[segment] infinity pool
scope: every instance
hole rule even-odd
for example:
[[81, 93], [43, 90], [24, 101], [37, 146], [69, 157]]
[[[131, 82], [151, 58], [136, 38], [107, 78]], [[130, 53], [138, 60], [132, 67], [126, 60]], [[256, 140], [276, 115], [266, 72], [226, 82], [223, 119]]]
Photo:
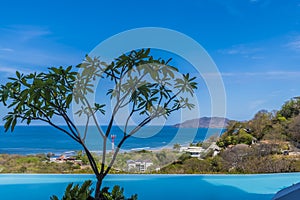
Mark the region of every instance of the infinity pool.
[[[216, 200], [238, 199], [247, 200], [270, 200], [277, 191], [300, 181], [300, 173], [290, 173], [286, 174], [274, 174], [252, 175], [109, 175], [104, 182], [105, 186], [119, 185], [125, 188], [126, 195], [137, 193], [139, 200], [159, 200], [178, 199], [193, 200], [191, 199]], [[16, 200], [24, 199], [37, 200], [49, 200], [51, 195], [55, 194], [61, 197], [65, 188], [70, 182], [81, 183], [86, 179], [95, 180], [94, 175], [53, 175], [39, 174], [35, 175], [21, 174], [4, 174], [0, 176], [0, 199], [7, 200], [5, 199]]]

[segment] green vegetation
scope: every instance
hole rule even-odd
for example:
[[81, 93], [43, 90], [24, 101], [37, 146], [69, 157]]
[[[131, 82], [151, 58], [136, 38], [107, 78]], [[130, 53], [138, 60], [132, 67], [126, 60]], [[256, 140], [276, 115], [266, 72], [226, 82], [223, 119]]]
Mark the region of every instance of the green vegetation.
[[16, 155], [0, 154], [0, 173], [92, 173], [91, 169], [88, 167], [80, 166], [80, 165], [69, 162], [60, 163], [50, 162], [46, 155], [40, 154], [42, 155], [30, 155], [24, 156], [20, 155]]
[[181, 145], [177, 143], [173, 145], [173, 149], [176, 150], [180, 150], [181, 146]]
[[196, 158], [189, 158], [185, 160], [175, 162], [161, 169], [159, 173], [172, 174], [220, 174], [237, 173], [241, 174], [248, 173], [271, 173], [294, 172], [300, 172], [300, 161], [295, 157], [290, 157], [279, 155], [262, 156], [262, 157], [251, 155], [253, 156], [243, 155], [242, 156], [241, 152], [226, 152], [221, 155], [200, 160]]
[[[248, 145], [252, 144], [253, 140], [255, 140], [255, 139], [251, 134], [247, 133], [244, 129], [240, 128], [235, 132], [232, 131], [234, 130], [230, 130], [223, 134], [221, 138], [221, 139], [218, 140], [217, 145], [221, 147], [226, 147], [230, 145], [243, 144], [248, 144]], [[234, 126], [233, 126], [234, 128], [236, 127]]]
[[218, 141], [217, 144], [221, 147], [227, 147], [230, 145], [242, 144], [247, 144], [249, 145], [258, 141], [263, 141], [270, 140], [273, 142], [285, 142], [287, 141], [294, 144], [297, 147], [300, 136], [300, 124], [299, 126], [300, 118], [300, 99], [297, 97], [286, 102], [279, 111], [269, 112], [265, 110], [259, 111], [251, 120], [242, 122], [232, 121], [229, 124], [226, 131]]
[[117, 186], [114, 186], [111, 192], [109, 192], [109, 188], [108, 187], [104, 187], [101, 191], [101, 195], [103, 200], [137, 200], [137, 194], [132, 195], [130, 198], [126, 198], [124, 195], [124, 189], [119, 187], [119, 186], [115, 185]]
[[279, 111], [270, 112], [263, 110], [258, 112], [252, 120], [241, 122], [231, 120], [226, 128], [226, 132], [218, 139], [216, 143], [219, 147], [223, 148], [217, 156], [213, 157], [208, 154], [205, 158], [201, 160], [187, 156], [183, 156], [176, 162], [162, 169], [160, 173], [265, 173], [288, 172], [300, 172], [300, 152], [299, 148], [300, 136], [300, 98], [296, 97], [286, 102]]
[[[145, 150], [139, 151], [135, 151], [120, 153], [117, 157], [114, 165], [114, 169], [120, 171], [128, 173], [128, 172], [133, 173], [140, 173], [139, 171], [135, 169], [130, 169], [132, 170], [128, 171], [127, 161], [132, 160], [146, 160], [150, 161], [154, 164], [145, 171], [148, 173], [152, 173], [155, 169], [163, 167], [176, 160], [182, 154], [177, 151], [170, 150], [166, 149], [161, 149], [163, 150], [155, 151], [149, 151]], [[107, 159], [108, 157], [108, 163], [111, 158], [110, 154], [108, 154]]]
[[[80, 187], [78, 184], [73, 187], [73, 183], [70, 183], [67, 187], [65, 191], [64, 195], [61, 200], [75, 200], [73, 199], [80, 200], [91, 200], [93, 199], [91, 196], [93, 189], [90, 189], [91, 185], [92, 185], [92, 181], [88, 180], [89, 181], [85, 181]], [[54, 200], [58, 200], [60, 199], [56, 196], [54, 195], [49, 199]]]
[[[94, 189], [90, 189], [91, 185], [92, 185], [92, 181], [89, 180], [84, 182], [81, 186], [77, 185], [73, 186], [73, 183], [69, 184], [66, 189], [64, 195], [61, 200], [93, 200], [95, 199], [91, 196]], [[108, 187], [104, 187], [100, 192], [101, 200], [137, 200], [137, 194], [133, 195], [129, 198], [125, 198], [124, 193], [124, 189], [116, 185], [116, 187], [115, 185], [110, 193]], [[56, 196], [54, 195], [49, 199], [54, 200], [58, 200], [60, 199]]]
[[[77, 160], [81, 160], [80, 164], [69, 161], [59, 162], [50, 162], [49, 156], [41, 154], [42, 155], [16, 155], [0, 154], [0, 173], [89, 173], [93, 173], [93, 172], [87, 161], [87, 156], [80, 153], [76, 157]], [[153, 173], [155, 169], [163, 167], [177, 159], [182, 153], [176, 151], [165, 149], [166, 150], [154, 151], [149, 151], [145, 150], [137, 151], [125, 152], [118, 154], [114, 166], [110, 171], [111, 174], [120, 173]], [[140, 172], [139, 170], [135, 169], [128, 170], [127, 161], [131, 160], [145, 160], [152, 161], [153, 165], [147, 168], [146, 172]], [[113, 154], [111, 152], [107, 154], [108, 163], [112, 158]], [[101, 156], [97, 155], [93, 155], [97, 160], [101, 160]]]

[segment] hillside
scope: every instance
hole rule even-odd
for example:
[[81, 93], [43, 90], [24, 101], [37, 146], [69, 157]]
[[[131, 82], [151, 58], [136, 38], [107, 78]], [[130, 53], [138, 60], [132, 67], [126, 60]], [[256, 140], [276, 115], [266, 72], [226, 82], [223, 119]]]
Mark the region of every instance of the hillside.
[[226, 118], [218, 117], [201, 117], [203, 118], [194, 119], [185, 121], [185, 122], [173, 125], [176, 127], [189, 128], [222, 128], [226, 127], [228, 123], [230, 120]]

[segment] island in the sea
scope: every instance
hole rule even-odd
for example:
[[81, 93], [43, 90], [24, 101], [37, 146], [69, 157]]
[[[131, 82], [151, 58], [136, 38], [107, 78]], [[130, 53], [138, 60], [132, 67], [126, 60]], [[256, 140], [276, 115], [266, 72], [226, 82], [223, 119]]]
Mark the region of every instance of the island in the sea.
[[174, 126], [178, 128], [225, 128], [228, 124], [230, 120], [226, 118], [220, 117], [202, 117], [195, 119], [187, 120], [182, 123], [175, 124]]

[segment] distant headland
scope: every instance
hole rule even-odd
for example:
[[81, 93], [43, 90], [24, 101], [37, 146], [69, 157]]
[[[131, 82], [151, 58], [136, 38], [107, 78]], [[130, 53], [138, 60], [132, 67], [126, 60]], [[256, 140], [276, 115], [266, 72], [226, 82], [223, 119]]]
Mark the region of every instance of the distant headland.
[[230, 120], [226, 118], [220, 117], [203, 117], [195, 119], [187, 120], [182, 123], [175, 124], [174, 126], [178, 128], [180, 127], [183, 128], [225, 128]]

